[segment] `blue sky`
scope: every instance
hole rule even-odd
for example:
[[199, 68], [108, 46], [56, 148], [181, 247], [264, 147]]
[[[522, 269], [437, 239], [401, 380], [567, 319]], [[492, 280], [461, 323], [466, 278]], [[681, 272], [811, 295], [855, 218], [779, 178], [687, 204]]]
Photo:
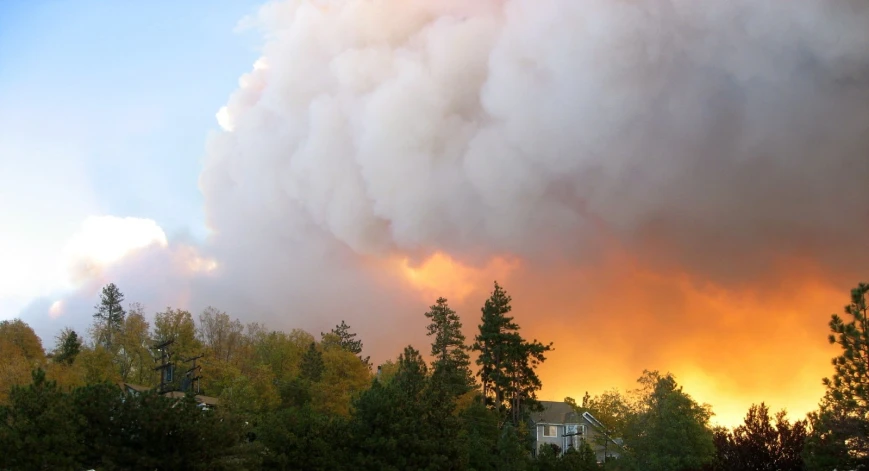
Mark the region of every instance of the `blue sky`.
[[252, 68], [260, 41], [255, 32], [236, 33], [235, 27], [244, 16], [255, 12], [261, 1], [240, 0], [160, 1], [132, 2], [8, 0], [0, 2], [0, 259], [0, 318], [13, 317], [28, 299], [55, 289], [62, 274], [57, 268], [60, 250], [86, 217], [94, 215], [132, 216], [156, 220], [169, 237], [186, 233], [202, 239], [205, 231], [197, 181], [207, 131], [218, 128], [214, 115], [237, 86], [238, 77]]

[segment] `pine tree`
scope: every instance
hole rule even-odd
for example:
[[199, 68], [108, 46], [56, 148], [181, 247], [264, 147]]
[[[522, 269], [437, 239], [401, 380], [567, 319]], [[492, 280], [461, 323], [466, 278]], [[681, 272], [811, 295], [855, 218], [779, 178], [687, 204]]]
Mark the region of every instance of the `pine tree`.
[[492, 294], [486, 301], [482, 309], [482, 321], [472, 349], [480, 353], [476, 363], [480, 366], [479, 375], [482, 383], [484, 400], [501, 412], [504, 418], [508, 418], [515, 426], [519, 424], [528, 406], [536, 406], [536, 392], [543, 386], [536, 372], [536, 367], [546, 360], [545, 353], [552, 349], [552, 344], [544, 345], [537, 341], [527, 342], [519, 333], [519, 327], [508, 314], [512, 309], [510, 303], [512, 299], [496, 281]]
[[829, 325], [832, 332], [828, 338], [829, 342], [840, 346], [843, 352], [833, 359], [834, 373], [832, 378], [824, 378], [823, 382], [827, 390], [818, 412], [810, 416], [813, 432], [807, 445], [807, 462], [851, 469], [858, 464], [869, 465], [869, 388], [869, 306], [866, 299], [869, 294], [869, 283], [860, 283], [856, 288], [852, 289], [850, 303], [843, 308], [849, 318], [847, 322], [837, 314], [832, 315]]
[[[358, 334], [350, 332], [350, 327], [343, 319], [341, 323], [331, 330], [330, 333], [337, 337], [339, 347], [354, 354], [358, 355], [361, 361], [370, 367], [370, 356], [362, 357], [361, 353], [363, 349], [363, 344], [361, 340], [355, 339]], [[321, 341], [327, 342], [330, 335], [321, 332]]]
[[113, 345], [113, 334], [117, 333], [122, 327], [125, 317], [125, 312], [122, 306], [124, 300], [124, 296], [114, 283], [110, 283], [102, 289], [100, 304], [95, 306], [96, 312], [93, 316], [97, 321], [96, 338], [97, 343], [102, 343], [106, 349], [110, 350]]
[[449, 307], [445, 298], [440, 297], [424, 315], [432, 321], [427, 327], [427, 335], [434, 337], [431, 347], [431, 354], [434, 358], [432, 365], [433, 379], [437, 382], [441, 382], [448, 391], [454, 396], [458, 396], [467, 392], [472, 388], [473, 378], [470, 369], [470, 361], [460, 319], [456, 312]]

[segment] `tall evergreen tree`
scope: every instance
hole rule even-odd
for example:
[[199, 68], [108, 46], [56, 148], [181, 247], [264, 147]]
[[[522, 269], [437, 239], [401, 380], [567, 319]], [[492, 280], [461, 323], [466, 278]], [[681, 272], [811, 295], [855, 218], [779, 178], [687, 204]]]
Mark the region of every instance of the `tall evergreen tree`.
[[519, 333], [519, 327], [508, 314], [512, 309], [510, 304], [512, 299], [496, 281], [492, 294], [486, 301], [482, 309], [481, 323], [472, 349], [480, 353], [476, 363], [481, 367], [478, 373], [482, 383], [484, 400], [501, 412], [505, 420], [509, 419], [515, 427], [521, 422], [522, 416], [528, 407], [536, 405], [536, 392], [543, 386], [536, 372], [536, 367], [546, 360], [545, 353], [552, 349], [552, 344], [544, 345], [535, 340], [528, 343]]
[[807, 462], [811, 468], [831, 467], [850, 469], [858, 465], [869, 466], [869, 326], [867, 298], [869, 283], [860, 283], [851, 292], [850, 303], [843, 308], [848, 321], [837, 314], [832, 315], [829, 324], [832, 333], [828, 337], [829, 343], [840, 346], [842, 353], [833, 359], [834, 373], [832, 378], [824, 378], [823, 383], [827, 390], [818, 411], [810, 416], [813, 432], [807, 443]]
[[454, 397], [466, 393], [472, 388], [473, 378], [470, 368], [470, 361], [461, 322], [457, 313], [448, 306], [447, 299], [440, 296], [425, 315], [431, 322], [427, 327], [427, 335], [433, 337], [431, 348], [431, 354], [434, 358], [432, 366], [433, 380], [442, 384]]
[[114, 283], [110, 283], [102, 289], [100, 303], [95, 306], [96, 311], [93, 316], [97, 320], [96, 338], [96, 342], [103, 345], [106, 349], [111, 350], [114, 343], [114, 334], [121, 330], [125, 317], [125, 311], [122, 306], [124, 299], [124, 295]]

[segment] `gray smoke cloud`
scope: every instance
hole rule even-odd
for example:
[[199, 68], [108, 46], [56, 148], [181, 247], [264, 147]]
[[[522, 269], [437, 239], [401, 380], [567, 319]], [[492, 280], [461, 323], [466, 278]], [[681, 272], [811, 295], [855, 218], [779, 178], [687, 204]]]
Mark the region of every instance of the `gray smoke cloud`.
[[[790, 257], [809, 257], [837, 269], [865, 259], [865, 235], [869, 221], [869, 5], [860, 0], [832, 2], [675, 1], [569, 1], [493, 0], [473, 2], [378, 1], [350, 0], [329, 2], [287, 1], [264, 6], [257, 23], [267, 39], [261, 60], [218, 116], [225, 131], [210, 138], [201, 184], [217, 245], [258, 266], [280, 253], [292, 253], [295, 266], [319, 266], [363, 256], [444, 251], [474, 263], [504, 252], [543, 262], [568, 257], [580, 263], [594, 259], [602, 244], [617, 244], [637, 253], [647, 262], [697, 272], [719, 283], [737, 282]], [[319, 274], [280, 273], [285, 285], [317, 285]]]

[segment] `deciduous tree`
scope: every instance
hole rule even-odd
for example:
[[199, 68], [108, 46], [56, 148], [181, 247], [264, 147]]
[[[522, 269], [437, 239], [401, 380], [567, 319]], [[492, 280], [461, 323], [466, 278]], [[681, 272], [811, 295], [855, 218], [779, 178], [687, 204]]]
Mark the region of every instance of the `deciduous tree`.
[[656, 371], [645, 371], [638, 381], [642, 387], [638, 392], [639, 400], [636, 413], [631, 416], [624, 439], [626, 447], [630, 450], [632, 460], [638, 470], [649, 471], [665, 471], [698, 469], [712, 463], [715, 455], [712, 432], [709, 426], [709, 420], [712, 414], [708, 406], [699, 404], [683, 391], [671, 374], [662, 375]]
[[150, 327], [145, 317], [144, 308], [138, 304], [132, 304], [129, 309], [121, 329], [116, 338], [118, 346], [116, 361], [121, 379], [126, 382], [130, 382], [141, 385], [150, 386], [155, 382], [154, 361], [153, 353], [151, 349], [153, 342], [150, 335]]
[[224, 362], [231, 363], [238, 355], [244, 339], [244, 327], [240, 321], [231, 319], [229, 315], [212, 307], [207, 307], [199, 316], [199, 324], [197, 330], [197, 337], [211, 358]]

